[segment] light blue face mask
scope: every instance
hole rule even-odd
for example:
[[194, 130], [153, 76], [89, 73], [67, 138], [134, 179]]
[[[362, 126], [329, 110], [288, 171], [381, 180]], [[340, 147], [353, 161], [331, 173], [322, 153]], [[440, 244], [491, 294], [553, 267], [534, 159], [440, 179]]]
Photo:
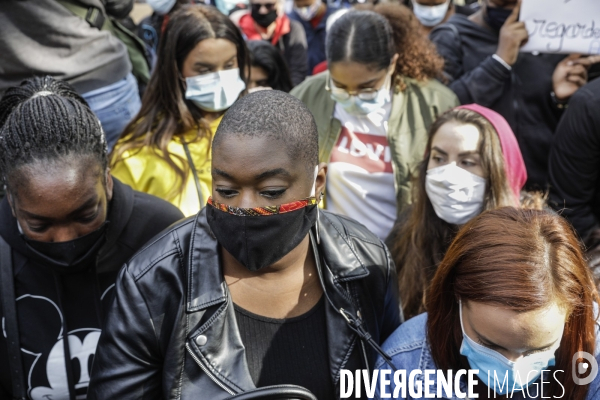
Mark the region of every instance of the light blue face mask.
[[151, 6], [154, 11], [158, 14], [160, 15], [164, 15], [166, 14], [172, 9], [176, 2], [176, 0], [147, 0], [146, 3]]
[[422, 23], [421, 24], [427, 27], [433, 27], [441, 23], [444, 19], [448, 11], [450, 3], [450, 0], [447, 0], [446, 2], [440, 5], [434, 6], [430, 6], [422, 5], [413, 0], [413, 11], [418, 20]]
[[215, 4], [218, 10], [225, 15], [228, 16], [231, 11], [238, 5], [247, 5], [249, 4], [248, 0], [215, 0]]
[[226, 110], [237, 100], [240, 94], [246, 87], [244, 82], [241, 78], [239, 68], [232, 69], [186, 78], [186, 89], [185, 98], [191, 101], [202, 110], [212, 112], [217, 112]]
[[[498, 395], [504, 395], [511, 392], [520, 390], [526, 387], [537, 379], [541, 374], [542, 370], [546, 370], [551, 366], [555, 366], [555, 353], [560, 344], [560, 339], [557, 345], [550, 349], [542, 352], [532, 354], [521, 358], [515, 362], [509, 360], [500, 353], [482, 345], [474, 341], [466, 335], [463, 324], [462, 315], [462, 304], [459, 299], [459, 311], [461, 327], [463, 334], [463, 340], [460, 350], [460, 354], [466, 357], [471, 368], [479, 370], [478, 376], [481, 381], [495, 391]], [[495, 381], [494, 373], [498, 379]]]
[[380, 90], [378, 90], [376, 96], [371, 100], [364, 100], [355, 95], [350, 95], [348, 99], [343, 97], [348, 95], [345, 90], [337, 88], [331, 83], [331, 91], [330, 95], [331, 99], [342, 106], [348, 113], [356, 115], [367, 115], [382, 108], [387, 102], [391, 101], [391, 79], [389, 74], [384, 84]]

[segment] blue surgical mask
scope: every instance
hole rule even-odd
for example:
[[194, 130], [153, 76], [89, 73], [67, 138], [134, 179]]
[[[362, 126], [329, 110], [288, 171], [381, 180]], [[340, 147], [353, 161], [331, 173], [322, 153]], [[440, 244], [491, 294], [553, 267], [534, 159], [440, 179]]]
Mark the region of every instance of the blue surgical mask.
[[156, 13], [160, 15], [164, 15], [166, 14], [172, 9], [176, 2], [176, 0], [147, 0], [146, 3], [151, 6], [151, 7]]
[[376, 96], [371, 100], [364, 100], [355, 95], [352, 95], [345, 99], [341, 92], [346, 92], [342, 89], [337, 88], [331, 83], [331, 92], [330, 96], [332, 100], [341, 105], [348, 113], [356, 115], [367, 115], [380, 109], [386, 105], [391, 99], [391, 79], [389, 74], [384, 84], [380, 90], [378, 90]]
[[230, 13], [236, 6], [241, 5], [248, 5], [248, 0], [215, 0], [215, 4], [218, 10], [225, 15], [229, 15]]
[[415, 15], [422, 25], [428, 27], [433, 27], [441, 23], [444, 19], [447, 13], [450, 4], [450, 0], [448, 0], [443, 4], [435, 6], [430, 6], [422, 5], [414, 1], [413, 4], [413, 11]]
[[[474, 341], [466, 335], [463, 324], [462, 315], [462, 303], [459, 299], [459, 311], [461, 327], [463, 335], [463, 340], [460, 350], [460, 354], [466, 357], [471, 368], [479, 370], [478, 377], [483, 382], [500, 395], [504, 395], [513, 391], [521, 390], [539, 378], [543, 370], [547, 370], [551, 366], [555, 366], [555, 353], [559, 346], [561, 341], [551, 349], [541, 352], [532, 354], [521, 358], [515, 362], [509, 360], [500, 353], [482, 345]], [[494, 372], [498, 379], [495, 384]], [[508, 379], [505, 381], [506, 375]]]
[[217, 112], [226, 110], [237, 100], [240, 94], [246, 87], [244, 82], [241, 78], [239, 69], [235, 68], [197, 76], [186, 78], [186, 89], [185, 98], [191, 101], [202, 110], [210, 112]]

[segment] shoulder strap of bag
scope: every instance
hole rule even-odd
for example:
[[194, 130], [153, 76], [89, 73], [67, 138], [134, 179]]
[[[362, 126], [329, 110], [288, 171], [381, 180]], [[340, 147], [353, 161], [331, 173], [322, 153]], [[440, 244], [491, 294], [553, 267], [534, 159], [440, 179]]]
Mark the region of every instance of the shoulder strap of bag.
[[349, 327], [358, 337], [363, 343], [371, 347], [376, 353], [382, 357], [387, 364], [391, 367], [394, 372], [398, 369], [392, 364], [392, 358], [382, 349], [371, 335], [368, 330], [364, 325], [360, 312], [352, 301], [352, 295], [347, 291], [340, 291], [335, 285], [331, 285], [332, 289], [339, 291], [338, 301], [343, 303], [336, 304], [332, 301], [328, 293], [328, 287], [325, 283], [323, 271], [326, 264], [321, 253], [318, 249], [318, 242], [320, 241], [318, 237], [319, 225], [319, 216], [317, 222], [314, 228], [314, 235], [312, 229], [309, 233], [311, 236], [311, 244], [315, 258], [318, 277], [320, 281], [324, 296], [329, 303], [344, 319]]
[[72, 13], [88, 22], [91, 26], [101, 30], [110, 30], [107, 24], [111, 23], [107, 19], [104, 10], [100, 8], [79, 3], [75, 0], [55, 0], [59, 3], [66, 8]]
[[26, 394], [25, 383], [22, 360], [16, 308], [16, 300], [14, 290], [14, 282], [11, 249], [4, 239], [0, 235], [0, 298], [5, 321], [5, 327], [7, 338], [9, 365], [11, 375], [13, 399], [17, 400], [26, 399]]
[[182, 142], [188, 163], [193, 175], [197, 192], [199, 203], [199, 207], [201, 210], [204, 206], [204, 203], [201, 190], [200, 182], [195, 165], [192, 158], [187, 142], [182, 138]]
[[127, 49], [130, 60], [132, 64], [132, 72], [141, 84], [148, 84], [150, 77], [150, 69], [149, 58], [145, 43], [136, 35], [116, 20], [107, 16], [104, 9], [91, 5], [81, 3], [76, 0], [55, 0], [75, 15], [83, 19], [92, 26], [100, 30], [108, 31], [124, 43]]

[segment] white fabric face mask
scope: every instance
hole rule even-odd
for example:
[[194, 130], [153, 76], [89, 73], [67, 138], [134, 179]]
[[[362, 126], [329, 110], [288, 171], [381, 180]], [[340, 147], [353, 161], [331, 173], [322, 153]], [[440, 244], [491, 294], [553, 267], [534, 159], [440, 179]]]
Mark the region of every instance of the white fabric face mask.
[[161, 15], [165, 15], [172, 9], [176, 2], [176, 0], [147, 0], [146, 3], [151, 6], [154, 11], [158, 14]]
[[415, 15], [422, 25], [429, 27], [435, 26], [441, 23], [446, 15], [450, 4], [450, 0], [448, 0], [443, 4], [435, 6], [425, 6], [413, 1], [413, 11]]
[[293, 10], [297, 13], [299, 17], [305, 21], [311, 21], [316, 15], [322, 3], [322, 1], [320, 0], [316, 0], [314, 4], [310, 6], [304, 7], [299, 7], [293, 6]]
[[244, 82], [241, 78], [239, 68], [235, 68], [197, 76], [186, 78], [186, 89], [185, 98], [192, 101], [195, 105], [205, 111], [212, 112], [218, 112], [228, 109], [237, 99], [246, 86]]
[[451, 224], [462, 225], [477, 215], [482, 212], [484, 197], [486, 189], [486, 180], [459, 167], [454, 163], [427, 170], [426, 181], [426, 192], [432, 204], [437, 216], [441, 219]]

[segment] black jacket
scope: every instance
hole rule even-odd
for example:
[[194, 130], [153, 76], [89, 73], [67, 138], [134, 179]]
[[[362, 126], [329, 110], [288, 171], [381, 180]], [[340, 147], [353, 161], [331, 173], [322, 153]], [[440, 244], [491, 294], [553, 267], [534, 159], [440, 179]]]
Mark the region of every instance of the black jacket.
[[[34, 258], [20, 235], [16, 220], [12, 215], [7, 199], [0, 204], [0, 234], [12, 249], [13, 269], [16, 303], [23, 369], [26, 381], [25, 386], [31, 398], [52, 398], [57, 400], [70, 399], [65, 379], [65, 358], [63, 348], [63, 319], [65, 319], [73, 362], [73, 382], [77, 396], [84, 396], [89, 382], [89, 369], [99, 336], [103, 309], [108, 309], [118, 271], [133, 254], [155, 235], [183, 217], [178, 209], [165, 201], [143, 193], [136, 192], [114, 178], [113, 197], [109, 205], [106, 241], [99, 252], [96, 264], [80, 272], [60, 274]], [[0, 335], [0, 399], [9, 399], [13, 395], [7, 355], [7, 342], [4, 335]], [[0, 306], [0, 320], [5, 316]]]
[[449, 86], [456, 94], [462, 104], [476, 103], [494, 110], [502, 115], [508, 122], [515, 133], [527, 168], [528, 177], [527, 188], [547, 188], [547, 165], [552, 137], [561, 114], [552, 101], [551, 94], [553, 89], [552, 78], [555, 67], [564, 55], [520, 53], [516, 62], [510, 71], [499, 62], [492, 58], [498, 47], [498, 34], [479, 26], [463, 15], [454, 14], [446, 23], [435, 28], [430, 35], [431, 40], [435, 43], [438, 51], [445, 61], [444, 70], [450, 81]]
[[600, 102], [600, 79], [596, 79], [577, 91], [572, 98], [555, 134], [549, 162], [549, 173], [551, 188], [551, 205], [570, 221], [582, 239], [586, 240], [587, 246], [594, 246], [600, 244], [600, 240], [592, 236], [600, 236]]
[[274, 45], [279, 48], [283, 55], [288, 66], [292, 83], [295, 86], [301, 83], [308, 74], [308, 49], [306, 35], [302, 25], [299, 21], [290, 20], [290, 32], [282, 36], [282, 38]]
[[[247, 364], [244, 347], [237, 327], [234, 307], [220, 268], [218, 245], [208, 226], [205, 210], [196, 216], [178, 224], [133, 258], [121, 272], [117, 282], [116, 297], [107, 319], [96, 356], [90, 388], [90, 399], [204, 399], [219, 400], [254, 388]], [[386, 247], [367, 229], [351, 220], [320, 211], [319, 246], [312, 242], [323, 260], [324, 289], [336, 308], [326, 302], [326, 314], [329, 351], [330, 379], [339, 388], [340, 369], [366, 369], [364, 356], [368, 357], [368, 369], [373, 367], [376, 354], [367, 345], [363, 345], [337, 310], [343, 308], [355, 316], [360, 309], [366, 327], [377, 343], [382, 343], [400, 323], [396, 273]]]

